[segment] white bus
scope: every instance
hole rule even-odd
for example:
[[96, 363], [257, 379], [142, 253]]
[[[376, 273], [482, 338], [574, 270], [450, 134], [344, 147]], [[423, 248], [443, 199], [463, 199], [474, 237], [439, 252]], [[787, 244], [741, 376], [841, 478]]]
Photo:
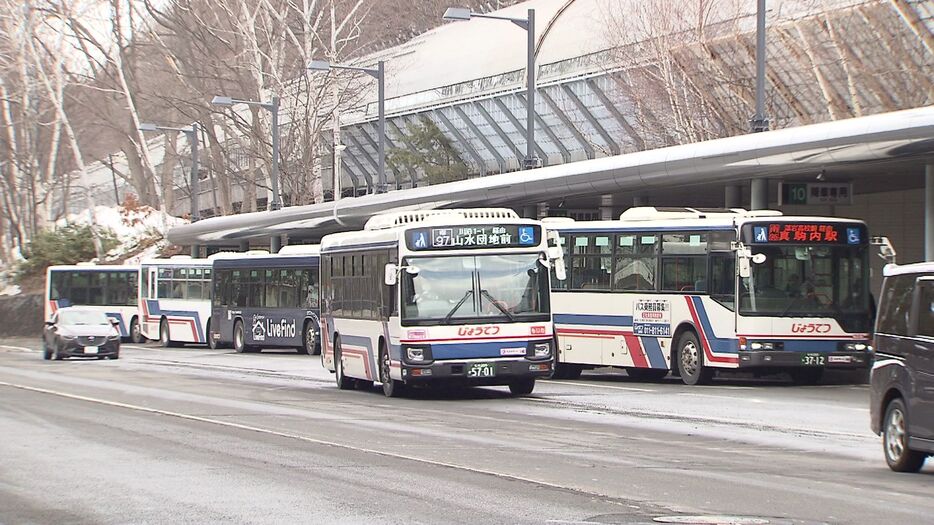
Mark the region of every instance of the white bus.
[[140, 322], [139, 327], [140, 336], [152, 340], [158, 340], [163, 348], [182, 343], [207, 344], [206, 334], [210, 331], [211, 303], [211, 283], [212, 261], [208, 259], [199, 259], [186, 256], [175, 256], [168, 259], [154, 259], [141, 262], [139, 297]]
[[407, 385], [447, 382], [471, 385], [508, 385], [513, 395], [531, 394], [537, 377], [547, 377], [552, 373], [553, 339], [548, 270], [555, 255], [558, 276], [563, 276], [563, 262], [557, 249], [549, 251], [541, 222], [520, 218], [509, 209], [467, 209], [390, 213], [370, 218], [363, 231], [326, 235], [321, 243], [322, 357], [325, 367], [334, 372], [339, 388], [348, 389], [358, 384], [381, 383], [386, 396], [397, 397]]
[[118, 322], [121, 338], [131, 338], [133, 324], [138, 322], [137, 317], [138, 312], [136, 304], [139, 267], [128, 265], [98, 265], [90, 263], [80, 263], [76, 265], [58, 265], [48, 267], [47, 274], [44, 308], [46, 322], [58, 309], [73, 306], [82, 306], [105, 312], [110, 319]]
[[864, 222], [826, 217], [786, 217], [775, 211], [714, 210], [642, 207], [629, 209], [616, 221], [576, 222], [570, 219], [545, 220], [547, 229], [558, 231], [568, 264], [568, 280], [553, 283], [553, 306], [558, 344], [556, 378], [576, 378], [584, 368], [621, 367], [634, 379], [658, 379], [672, 372], [690, 385], [708, 382], [718, 369], [743, 369], [758, 373], [788, 372], [798, 383], [816, 383], [826, 367], [867, 368], [872, 361], [871, 334], [873, 308], [869, 288], [869, 240]]

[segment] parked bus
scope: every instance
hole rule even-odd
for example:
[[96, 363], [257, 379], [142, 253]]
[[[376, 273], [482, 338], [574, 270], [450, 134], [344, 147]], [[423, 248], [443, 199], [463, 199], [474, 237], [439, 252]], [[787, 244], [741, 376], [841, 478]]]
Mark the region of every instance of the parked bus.
[[558, 344], [556, 378], [575, 378], [583, 369], [608, 366], [624, 368], [635, 379], [660, 379], [671, 371], [689, 385], [709, 382], [716, 370], [739, 369], [762, 373], [787, 372], [799, 383], [817, 383], [825, 368], [867, 368], [871, 362], [872, 300], [869, 291], [869, 240], [864, 222], [826, 217], [785, 217], [774, 211], [715, 210], [641, 207], [627, 210], [618, 221], [576, 222], [570, 219], [546, 220], [546, 226], [557, 231], [569, 265], [567, 281], [554, 283], [553, 300]]
[[317, 245], [293, 245], [284, 247], [276, 254], [260, 251], [220, 255], [213, 260], [213, 288], [212, 317], [215, 321], [210, 331], [209, 340], [212, 348], [232, 346], [238, 352], [257, 352], [264, 348], [296, 348], [302, 354], [320, 354], [319, 287], [319, 257]]
[[187, 256], [175, 256], [168, 259], [156, 259], [141, 262], [139, 306], [140, 310], [139, 341], [145, 339], [158, 340], [163, 348], [183, 343], [205, 344], [211, 321], [211, 261], [207, 259], [198, 259]]
[[71, 306], [84, 306], [105, 312], [110, 319], [118, 323], [121, 337], [128, 338], [132, 335], [131, 326], [138, 324], [137, 293], [139, 267], [127, 265], [97, 265], [90, 263], [81, 263], [77, 265], [59, 265], [49, 267], [47, 271], [45, 298], [45, 320], [48, 321], [57, 310]]
[[381, 383], [385, 396], [398, 397], [405, 386], [433, 382], [455, 382], [472, 385], [508, 385], [513, 395], [531, 394], [536, 379], [552, 374], [553, 340], [548, 267], [559, 250], [548, 251], [544, 230], [538, 221], [522, 219], [509, 209], [466, 209], [390, 213], [372, 217], [361, 231], [331, 234], [322, 238], [322, 303], [323, 359], [325, 367], [335, 373], [339, 389], [349, 389], [359, 384]]

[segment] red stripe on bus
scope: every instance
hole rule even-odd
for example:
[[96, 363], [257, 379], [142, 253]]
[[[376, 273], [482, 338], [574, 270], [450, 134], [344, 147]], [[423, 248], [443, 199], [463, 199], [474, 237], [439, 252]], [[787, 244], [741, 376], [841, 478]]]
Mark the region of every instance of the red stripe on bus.
[[738, 364], [738, 358], [722, 357], [714, 356], [711, 350], [705, 333], [693, 303], [691, 296], [684, 296], [696, 328], [698, 330], [702, 345], [707, 361], [712, 362], [725, 363]]
[[645, 353], [638, 336], [634, 335], [624, 335], [624, 338], [629, 349], [634, 366], [641, 368], [650, 368]]

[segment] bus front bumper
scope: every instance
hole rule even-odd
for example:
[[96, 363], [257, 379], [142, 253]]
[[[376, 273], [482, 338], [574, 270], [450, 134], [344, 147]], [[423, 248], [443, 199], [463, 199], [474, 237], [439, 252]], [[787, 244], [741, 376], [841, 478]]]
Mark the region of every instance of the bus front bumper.
[[517, 360], [438, 361], [422, 366], [404, 365], [402, 369], [403, 378], [406, 383], [420, 384], [441, 381], [476, 386], [483, 386], [506, 385], [518, 379], [529, 378], [547, 378], [552, 374], [553, 360], [549, 358], [544, 360], [521, 359]]
[[806, 352], [775, 351], [758, 350], [754, 351], [739, 351], [739, 368], [782, 368], [813, 367], [843, 369], [863, 369], [871, 366], [873, 358], [871, 352], [867, 351]]

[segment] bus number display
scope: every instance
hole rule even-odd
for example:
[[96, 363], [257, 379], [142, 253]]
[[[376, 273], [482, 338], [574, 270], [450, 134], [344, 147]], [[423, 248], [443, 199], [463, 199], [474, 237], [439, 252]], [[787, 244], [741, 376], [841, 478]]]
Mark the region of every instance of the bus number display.
[[469, 226], [450, 226], [430, 228], [420, 228], [407, 231], [406, 238], [408, 248], [414, 251], [440, 250], [451, 249], [476, 249], [500, 247], [505, 248], [535, 247], [540, 243], [541, 235], [541, 228], [536, 225], [471, 225]]

